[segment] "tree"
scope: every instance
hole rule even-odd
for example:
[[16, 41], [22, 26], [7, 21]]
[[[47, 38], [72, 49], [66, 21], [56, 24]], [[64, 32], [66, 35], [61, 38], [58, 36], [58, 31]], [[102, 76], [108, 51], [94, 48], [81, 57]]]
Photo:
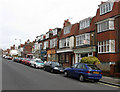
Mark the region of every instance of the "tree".
[[91, 57], [84, 57], [81, 59], [81, 63], [94, 64], [100, 64], [100, 62], [98, 58], [94, 56], [89, 56]]

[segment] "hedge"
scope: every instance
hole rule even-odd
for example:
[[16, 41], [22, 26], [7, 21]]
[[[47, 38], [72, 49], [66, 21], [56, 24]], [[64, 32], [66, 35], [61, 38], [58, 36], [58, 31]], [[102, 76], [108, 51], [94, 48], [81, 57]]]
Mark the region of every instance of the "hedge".
[[95, 64], [100, 64], [100, 62], [98, 58], [94, 56], [89, 56], [91, 57], [84, 57], [81, 59], [81, 63], [82, 63]]

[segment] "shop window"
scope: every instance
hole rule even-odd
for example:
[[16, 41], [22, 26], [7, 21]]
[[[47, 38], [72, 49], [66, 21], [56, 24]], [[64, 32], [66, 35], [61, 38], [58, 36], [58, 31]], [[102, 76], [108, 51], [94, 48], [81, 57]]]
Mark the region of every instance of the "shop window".
[[69, 62], [69, 54], [66, 54], [66, 58], [65, 62]]

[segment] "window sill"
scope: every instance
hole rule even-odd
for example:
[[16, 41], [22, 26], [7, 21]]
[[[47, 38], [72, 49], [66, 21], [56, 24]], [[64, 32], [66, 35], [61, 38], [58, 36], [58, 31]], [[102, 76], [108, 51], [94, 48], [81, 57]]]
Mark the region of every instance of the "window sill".
[[109, 29], [105, 30], [101, 32], [97, 32], [97, 34], [109, 31], [114, 31], [116, 29]]
[[98, 52], [98, 54], [115, 54], [117, 52], [101, 52], [103, 53]]

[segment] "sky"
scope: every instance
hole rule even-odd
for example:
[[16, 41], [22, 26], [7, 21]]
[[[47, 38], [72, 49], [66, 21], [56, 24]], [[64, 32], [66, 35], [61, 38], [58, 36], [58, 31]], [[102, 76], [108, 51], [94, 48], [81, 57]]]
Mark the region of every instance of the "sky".
[[[36, 36], [43, 34], [44, 34], [50, 30], [48, 29], [53, 29], [57, 27], [62, 28], [63, 28], [63, 26], [64, 20], [69, 19], [69, 21], [73, 24], [79, 22], [79, 21], [89, 17], [92, 17], [96, 15], [96, 13], [98, 6], [101, 2], [102, 1], [107, 1], [105, 0], [0, 0], [0, 48], [5, 49], [10, 48], [14, 43], [16, 46], [20, 44], [20, 40], [18, 39], [21, 39], [21, 43], [24, 44], [29, 38], [31, 42], [32, 41], [35, 40]], [[14, 40], [17, 39], [19, 40]]]

